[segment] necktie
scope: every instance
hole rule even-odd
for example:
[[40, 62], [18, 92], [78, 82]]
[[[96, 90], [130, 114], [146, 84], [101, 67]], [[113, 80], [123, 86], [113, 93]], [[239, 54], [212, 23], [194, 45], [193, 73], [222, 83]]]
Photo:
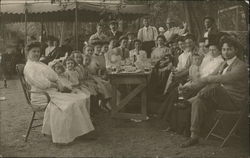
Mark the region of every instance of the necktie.
[[228, 65], [229, 64], [225, 63], [222, 70], [221, 70], [220, 74], [224, 74], [223, 73], [226, 67], [227, 69]]

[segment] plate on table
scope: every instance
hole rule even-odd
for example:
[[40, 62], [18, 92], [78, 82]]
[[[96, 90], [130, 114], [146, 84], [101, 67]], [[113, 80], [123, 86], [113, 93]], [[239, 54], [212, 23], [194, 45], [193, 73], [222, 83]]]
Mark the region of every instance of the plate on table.
[[137, 70], [133, 71], [123, 71], [120, 73], [138, 73], [142, 71], [140, 70]]

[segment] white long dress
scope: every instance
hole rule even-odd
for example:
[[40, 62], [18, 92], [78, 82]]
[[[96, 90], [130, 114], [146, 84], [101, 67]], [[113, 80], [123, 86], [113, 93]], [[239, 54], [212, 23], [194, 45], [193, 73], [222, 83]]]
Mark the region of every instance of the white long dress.
[[[89, 102], [87, 101], [89, 96], [85, 96], [81, 94], [63, 93], [59, 92], [55, 88], [51, 88], [51, 83], [57, 81], [58, 77], [56, 73], [48, 66], [40, 62], [36, 62], [28, 60], [25, 66], [24, 70], [24, 74], [27, 81], [31, 86], [31, 91], [46, 91], [51, 96], [51, 100], [48, 106], [45, 111], [42, 130], [42, 133], [49, 135], [51, 135], [54, 143], [68, 143], [73, 141], [77, 137], [85, 134], [93, 130], [94, 130], [87, 108]], [[41, 94], [32, 94], [31, 97], [32, 102], [36, 104], [43, 105], [46, 100]]]

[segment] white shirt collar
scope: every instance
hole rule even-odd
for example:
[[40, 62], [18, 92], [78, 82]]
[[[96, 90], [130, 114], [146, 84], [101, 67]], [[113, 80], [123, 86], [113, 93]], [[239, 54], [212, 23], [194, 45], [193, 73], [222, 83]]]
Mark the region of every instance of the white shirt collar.
[[190, 54], [192, 52], [184, 50], [183, 53], [186, 54]]
[[144, 26], [143, 29], [147, 29], [151, 27], [150, 25], [147, 27]]
[[228, 66], [232, 64], [237, 57], [237, 56], [234, 57], [226, 61], [228, 65]]
[[116, 31], [112, 31], [111, 29], [111, 32], [115, 35], [117, 33], [117, 29]]

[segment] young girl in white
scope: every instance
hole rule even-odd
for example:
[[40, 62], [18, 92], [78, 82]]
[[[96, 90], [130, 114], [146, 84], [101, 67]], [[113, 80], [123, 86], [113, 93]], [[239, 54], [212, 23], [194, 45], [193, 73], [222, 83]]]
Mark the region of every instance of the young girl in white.
[[91, 79], [90, 78], [87, 71], [86, 70], [86, 69], [83, 64], [83, 56], [80, 51], [73, 51], [72, 53], [72, 57], [73, 57], [76, 63], [75, 70], [78, 72], [79, 76], [79, 80], [82, 88], [88, 89], [91, 95], [96, 96], [97, 94], [97, 85], [95, 81]]
[[65, 74], [68, 80], [72, 83], [72, 87], [78, 89], [86, 94], [90, 95], [90, 93], [88, 89], [87, 88], [80, 85], [80, 76], [76, 70], [75, 69], [75, 68], [77, 64], [73, 58], [69, 57], [64, 61], [64, 63], [66, 67], [66, 69]]
[[[92, 56], [86, 55], [84, 57], [84, 61], [83, 63], [86, 70], [91, 77], [91, 79], [92, 79], [96, 82], [98, 89], [99, 94], [101, 94], [102, 102], [102, 107], [104, 107], [110, 109], [111, 109], [109, 105], [108, 99], [109, 101], [112, 95], [112, 88], [109, 82], [107, 81], [106, 81], [99, 76], [98, 75], [97, 73], [99, 68], [97, 63], [96, 60], [92, 61]], [[94, 53], [89, 53], [92, 54]], [[94, 64], [95, 63], [97, 64]]]

